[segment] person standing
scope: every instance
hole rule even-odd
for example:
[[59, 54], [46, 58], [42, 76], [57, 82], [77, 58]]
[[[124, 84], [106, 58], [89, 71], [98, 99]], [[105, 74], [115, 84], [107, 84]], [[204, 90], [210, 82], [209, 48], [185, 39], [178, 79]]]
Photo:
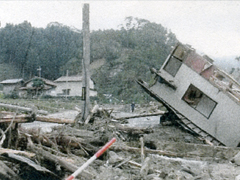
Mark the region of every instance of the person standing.
[[135, 103], [133, 102], [132, 101], [131, 108], [132, 112], [134, 112], [135, 107]]

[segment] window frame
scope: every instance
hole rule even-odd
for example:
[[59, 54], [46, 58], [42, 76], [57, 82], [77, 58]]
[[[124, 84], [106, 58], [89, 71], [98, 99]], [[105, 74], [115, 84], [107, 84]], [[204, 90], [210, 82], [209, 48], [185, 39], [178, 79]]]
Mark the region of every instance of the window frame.
[[[192, 84], [190, 84], [184, 94], [182, 98], [182, 100], [188, 104], [188, 105], [201, 114], [208, 119], [209, 119], [216, 107], [218, 103], [208, 96], [202, 91], [198, 88]], [[208, 113], [201, 111], [201, 106], [199, 105], [203, 105], [201, 103], [205, 101], [203, 100], [207, 101], [205, 100], [209, 101], [209, 104], [207, 105], [210, 105], [211, 109]], [[191, 99], [190, 94], [191, 96], [191, 93], [198, 97], [194, 98], [196, 99]], [[210, 104], [211, 103], [213, 104]]]
[[70, 90], [72, 89], [62, 89], [63, 95], [70, 95]]
[[[177, 58], [173, 56], [171, 56], [163, 68], [164, 70], [172, 76], [175, 77], [177, 73], [178, 72], [182, 65], [182, 61]], [[180, 64], [176, 66], [178, 67], [176, 67], [174, 72], [172, 71], [170, 70], [172, 70], [171, 65], [168, 64], [173, 63], [171, 64], [175, 63], [176, 63], [176, 62]]]

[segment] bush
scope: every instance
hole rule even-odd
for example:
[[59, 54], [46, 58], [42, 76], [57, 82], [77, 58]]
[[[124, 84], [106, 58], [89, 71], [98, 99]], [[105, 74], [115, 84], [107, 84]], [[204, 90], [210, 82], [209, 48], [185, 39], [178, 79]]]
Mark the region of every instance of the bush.
[[14, 99], [18, 99], [19, 97], [18, 93], [15, 91], [14, 91], [10, 94], [5, 94], [4, 93], [3, 98], [7, 99], [8, 98]]

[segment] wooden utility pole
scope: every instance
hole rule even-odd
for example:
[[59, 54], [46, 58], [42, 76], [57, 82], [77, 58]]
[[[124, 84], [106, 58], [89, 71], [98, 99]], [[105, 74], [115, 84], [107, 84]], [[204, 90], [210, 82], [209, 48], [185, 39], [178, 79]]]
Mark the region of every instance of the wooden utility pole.
[[42, 70], [40, 66], [39, 67], [37, 70], [39, 74], [39, 77], [41, 77], [41, 70]]
[[89, 4], [84, 4], [83, 7], [83, 22], [82, 26], [83, 32], [83, 59], [82, 66], [83, 64], [82, 75], [82, 99], [83, 103], [82, 104], [82, 115], [81, 119], [83, 123], [87, 118], [89, 114], [90, 108], [89, 89], [89, 85], [90, 73], [89, 69], [90, 65], [90, 35], [89, 16]]

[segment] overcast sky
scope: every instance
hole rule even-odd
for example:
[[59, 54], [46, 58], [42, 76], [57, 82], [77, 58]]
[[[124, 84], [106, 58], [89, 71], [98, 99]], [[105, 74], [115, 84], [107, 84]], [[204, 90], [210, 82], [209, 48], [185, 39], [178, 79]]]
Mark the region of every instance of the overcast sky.
[[240, 1], [163, 1], [129, 1], [125, 0], [119, 1], [82, 1], [78, 0], [58, 1], [3, 1], [0, 0], [0, 15], [1, 27], [4, 27], [6, 23], [20, 24], [25, 20], [31, 23], [33, 27], [46, 27], [47, 24], [51, 22], [57, 22], [80, 29], [82, 28], [82, 7], [84, 3], [90, 3], [90, 26], [91, 30], [106, 29], [115, 29], [124, 22], [125, 17], [131, 16], [144, 19], [161, 24], [172, 31], [182, 43], [191, 45], [199, 51], [203, 52], [213, 58], [216, 58], [224, 56], [240, 56]]

